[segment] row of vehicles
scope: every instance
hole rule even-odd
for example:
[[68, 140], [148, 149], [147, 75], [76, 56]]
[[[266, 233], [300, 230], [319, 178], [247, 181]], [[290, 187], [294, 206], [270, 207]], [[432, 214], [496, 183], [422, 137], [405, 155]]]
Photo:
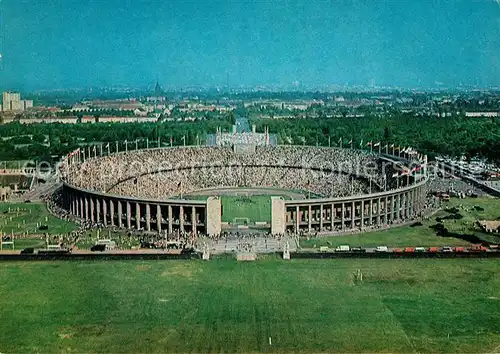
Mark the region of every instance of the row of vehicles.
[[322, 252], [351, 253], [466, 253], [489, 252], [499, 251], [498, 245], [491, 245], [487, 247], [481, 244], [473, 244], [466, 246], [457, 246], [453, 247], [449, 246], [435, 247], [412, 247], [390, 248], [386, 246], [379, 246], [371, 248], [356, 247], [352, 247], [348, 245], [341, 245], [335, 248], [330, 248], [326, 246], [320, 247], [319, 251]]

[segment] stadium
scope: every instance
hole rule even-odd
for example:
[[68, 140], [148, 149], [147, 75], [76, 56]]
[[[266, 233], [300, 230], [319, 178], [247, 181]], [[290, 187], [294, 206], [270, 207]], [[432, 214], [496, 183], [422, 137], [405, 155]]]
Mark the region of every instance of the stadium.
[[108, 226], [169, 234], [218, 235], [222, 232], [266, 232], [273, 235], [313, 233], [319, 235], [348, 233], [400, 224], [421, 217], [426, 205], [427, 158], [410, 149], [404, 149], [369, 143], [358, 149], [337, 147], [276, 145], [267, 133], [217, 133], [211, 144], [200, 146], [156, 146], [130, 150], [127, 146], [120, 152], [118, 142], [114, 151], [110, 151], [110, 145], [76, 150], [63, 159], [59, 167], [63, 182], [62, 204], [67, 211], [83, 220]]

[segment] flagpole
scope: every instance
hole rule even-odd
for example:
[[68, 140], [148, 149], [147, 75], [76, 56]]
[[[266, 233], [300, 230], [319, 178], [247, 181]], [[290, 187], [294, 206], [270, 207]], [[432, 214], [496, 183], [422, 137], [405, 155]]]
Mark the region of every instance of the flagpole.
[[118, 141], [114, 142], [116, 143], [116, 151], [118, 154], [119, 150], [119, 142]]
[[101, 142], [100, 147], [100, 156], [104, 155], [103, 154], [103, 146]]
[[107, 148], [108, 155], [110, 155], [110, 146], [108, 141]]
[[331, 138], [332, 137], [328, 136], [328, 146], [331, 147]]

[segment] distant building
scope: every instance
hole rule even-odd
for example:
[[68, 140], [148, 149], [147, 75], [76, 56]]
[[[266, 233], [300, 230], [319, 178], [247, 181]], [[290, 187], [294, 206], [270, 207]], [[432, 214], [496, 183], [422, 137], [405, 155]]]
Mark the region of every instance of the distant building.
[[465, 112], [465, 116], [468, 117], [498, 117], [500, 116], [499, 112]]
[[2, 99], [4, 103], [0, 106], [2, 111], [24, 111], [34, 106], [32, 100], [21, 100], [20, 93], [8, 92], [3, 92]]

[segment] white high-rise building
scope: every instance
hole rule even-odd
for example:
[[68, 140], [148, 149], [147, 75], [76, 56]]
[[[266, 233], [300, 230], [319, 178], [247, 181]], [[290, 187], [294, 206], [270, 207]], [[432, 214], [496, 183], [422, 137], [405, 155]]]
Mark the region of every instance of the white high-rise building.
[[3, 97], [3, 105], [0, 105], [0, 111], [23, 111], [29, 108], [33, 107], [33, 100], [21, 100], [20, 93], [8, 92], [3, 92], [2, 99]]

